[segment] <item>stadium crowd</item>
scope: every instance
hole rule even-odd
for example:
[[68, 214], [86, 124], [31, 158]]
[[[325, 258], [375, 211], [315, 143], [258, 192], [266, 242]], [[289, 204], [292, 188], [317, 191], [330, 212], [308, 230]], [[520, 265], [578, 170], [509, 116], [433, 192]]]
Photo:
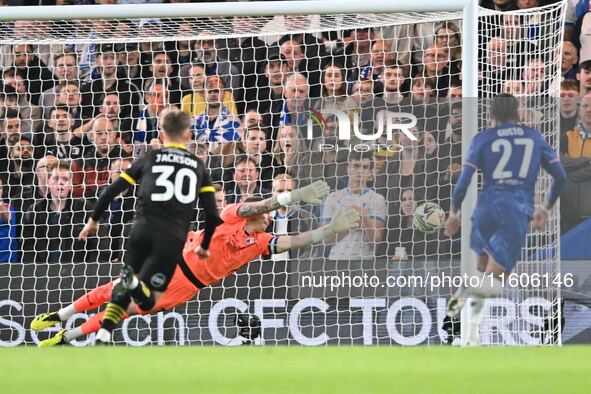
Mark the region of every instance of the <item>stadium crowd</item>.
[[[199, 35], [198, 40], [95, 43], [91, 39], [114, 29], [143, 37], [158, 37], [163, 20], [144, 20], [92, 21], [90, 26], [76, 27], [91, 37], [86, 43], [0, 45], [0, 188], [4, 202], [0, 207], [0, 262], [44, 262], [115, 261], [121, 258], [126, 230], [134, 212], [134, 192], [120, 196], [110, 206], [97, 240], [79, 242], [77, 236], [100, 193], [148, 149], [159, 148], [158, 118], [173, 106], [194, 117], [193, 138], [188, 147], [207, 165], [216, 184], [218, 208], [256, 194], [265, 197], [322, 179], [334, 189], [320, 208], [291, 207], [275, 212], [269, 230], [279, 235], [301, 232], [325, 223], [341, 207], [355, 207], [363, 216], [361, 228], [322, 246], [282, 254], [273, 259], [324, 257], [333, 260], [361, 260], [387, 256], [396, 259], [440, 259], [458, 254], [460, 239], [448, 239], [439, 233], [425, 234], [413, 228], [413, 212], [420, 203], [432, 200], [448, 211], [452, 188], [461, 170], [462, 133], [461, 30], [458, 21], [285, 35], [272, 40], [268, 37], [215, 38], [205, 24], [178, 23], [179, 35]], [[571, 181], [562, 203], [563, 233], [591, 214], [586, 191], [591, 187], [591, 113], [591, 44], [584, 41], [587, 14], [571, 1], [563, 51], [560, 114], [561, 153]], [[509, 14], [500, 17], [500, 28], [483, 36], [480, 89], [493, 94], [507, 91], [525, 99], [548, 94], [547, 54], [541, 20]], [[405, 123], [398, 119], [388, 119], [387, 111], [413, 113], [419, 120], [407, 133], [395, 131], [392, 142], [383, 136], [370, 145], [354, 136], [349, 140], [339, 139], [339, 118], [333, 111], [343, 111], [362, 135], [380, 134], [389, 122]], [[480, 5], [503, 12], [539, 6], [539, 0], [490, 0]], [[34, 29], [54, 27], [42, 21], [17, 21], [0, 27], [17, 39]], [[283, 20], [287, 31], [305, 30], [312, 21], [305, 16], [286, 16]], [[248, 32], [253, 21], [246, 16], [224, 21], [235, 34]], [[543, 114], [531, 108], [523, 114], [523, 122], [535, 124]], [[56, 0], [56, 4], [88, 4], [87, 0], [78, 1]]]

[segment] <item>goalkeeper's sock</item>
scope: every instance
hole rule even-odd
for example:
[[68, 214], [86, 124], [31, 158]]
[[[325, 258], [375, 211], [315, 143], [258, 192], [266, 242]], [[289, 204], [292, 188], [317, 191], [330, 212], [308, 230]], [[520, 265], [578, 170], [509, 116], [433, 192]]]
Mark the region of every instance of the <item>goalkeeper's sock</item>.
[[76, 308], [74, 304], [72, 304], [60, 309], [57, 313], [59, 317], [59, 318], [62, 322], [67, 320], [77, 312]]
[[96, 288], [80, 297], [73, 303], [74, 311], [68, 310], [72, 313], [65, 320], [75, 313], [78, 312], [83, 312], [88, 310], [95, 309], [106, 303], [110, 301], [113, 287], [113, 281], [103, 285]]
[[64, 341], [68, 343], [73, 340], [77, 339], [79, 337], [84, 335], [82, 328], [81, 327], [76, 327], [66, 331], [63, 335]]
[[503, 282], [499, 279], [493, 276], [486, 275], [483, 278], [481, 283], [479, 287], [474, 287], [470, 289], [470, 295], [486, 298], [498, 296], [503, 290]]
[[155, 303], [154, 293], [142, 282], [140, 281], [138, 286], [129, 289], [129, 293], [131, 297], [137, 306], [143, 311], [150, 311], [154, 307]]

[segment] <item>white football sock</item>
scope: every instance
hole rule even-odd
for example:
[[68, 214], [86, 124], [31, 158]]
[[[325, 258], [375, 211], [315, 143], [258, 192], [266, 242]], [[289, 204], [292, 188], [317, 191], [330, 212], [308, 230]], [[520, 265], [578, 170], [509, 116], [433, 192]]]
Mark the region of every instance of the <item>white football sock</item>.
[[106, 343], [110, 342], [111, 340], [111, 333], [107, 330], [103, 328], [101, 328], [98, 332], [96, 336], [96, 340], [99, 341]]
[[59, 317], [61, 321], [65, 321], [67, 320], [76, 313], [76, 311], [74, 307], [74, 304], [71, 304], [67, 306], [63, 308], [62, 308], [57, 312]]
[[68, 329], [64, 335], [65, 342], [69, 342], [83, 335], [82, 329], [80, 326], [69, 330]]

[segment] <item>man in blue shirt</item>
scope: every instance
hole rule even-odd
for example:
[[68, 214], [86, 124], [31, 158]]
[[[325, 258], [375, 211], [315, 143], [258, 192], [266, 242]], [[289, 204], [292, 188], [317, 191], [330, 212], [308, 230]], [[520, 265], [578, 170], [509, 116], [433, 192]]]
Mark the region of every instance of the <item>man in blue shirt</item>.
[[[494, 97], [490, 110], [491, 127], [481, 132], [474, 138], [452, 196], [451, 212], [445, 226], [445, 234], [450, 237], [457, 232], [460, 225], [459, 210], [475, 170], [480, 169], [482, 173], [483, 185], [479, 193], [476, 207], [472, 217], [473, 226], [470, 242], [471, 249], [478, 255], [478, 270], [486, 274], [479, 287], [461, 287], [448, 305], [448, 316], [453, 317], [460, 311], [467, 296], [479, 297], [476, 302], [477, 306], [471, 305], [474, 316], [468, 335], [468, 342], [479, 343], [478, 328], [483, 305], [483, 298], [497, 296], [503, 289], [503, 279], [512, 271], [518, 260], [525, 241], [529, 222], [533, 217], [534, 229], [544, 229], [550, 210], [558, 198], [566, 180], [566, 174], [555, 151], [550, 147], [539, 131], [517, 124], [519, 105], [516, 97], [505, 93]], [[543, 207], [534, 211], [535, 186], [540, 166], [555, 178]]]

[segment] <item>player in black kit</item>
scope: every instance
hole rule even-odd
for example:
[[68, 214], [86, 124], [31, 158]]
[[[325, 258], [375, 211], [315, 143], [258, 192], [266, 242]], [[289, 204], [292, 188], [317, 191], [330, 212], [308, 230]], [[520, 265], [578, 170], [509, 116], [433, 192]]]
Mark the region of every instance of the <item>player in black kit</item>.
[[214, 192], [207, 170], [201, 161], [185, 149], [185, 144], [191, 137], [189, 116], [175, 109], [167, 113], [161, 120], [164, 148], [149, 151], [133, 163], [101, 196], [90, 219], [78, 237], [83, 240], [98, 230], [98, 221], [114, 198], [132, 185], [139, 184], [137, 208], [128, 240], [120, 281], [114, 286], [101, 329], [97, 334], [97, 341], [104, 343], [111, 341], [111, 333], [120, 321], [132, 299], [143, 310], [149, 311], [161, 297], [174, 273], [177, 263], [183, 259], [182, 252], [189, 227], [194, 217], [194, 208], [198, 197], [206, 213], [204, 240], [195, 252], [204, 258], [209, 257], [208, 246], [218, 221]]

